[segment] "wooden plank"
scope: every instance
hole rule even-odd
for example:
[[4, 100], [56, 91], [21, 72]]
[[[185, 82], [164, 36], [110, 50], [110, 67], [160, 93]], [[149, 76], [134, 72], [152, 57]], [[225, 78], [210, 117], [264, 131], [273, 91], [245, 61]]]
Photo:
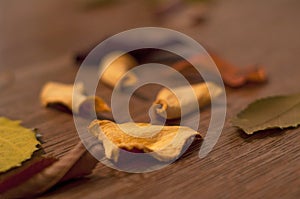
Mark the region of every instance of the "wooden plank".
[[[187, 28], [176, 27], [176, 29], [189, 35], [240, 65], [259, 62], [265, 66], [270, 78], [268, 84], [261, 86], [249, 86], [243, 89], [227, 89], [227, 112], [226, 125], [218, 142], [213, 151], [203, 159], [198, 158], [199, 145], [195, 145], [180, 159], [166, 168], [151, 173], [131, 174], [111, 169], [99, 163], [93, 174], [88, 178], [67, 183], [55, 187], [40, 198], [187, 198], [235, 198], [239, 197], [256, 198], [300, 198], [300, 129], [290, 129], [282, 131], [269, 131], [251, 136], [246, 136], [231, 126], [230, 119], [250, 102], [258, 98], [271, 95], [299, 92], [300, 59], [298, 57], [300, 50], [299, 42], [300, 28], [298, 20], [300, 16], [299, 10], [300, 2], [295, 0], [287, 1], [276, 0], [272, 1], [231, 1], [216, 1], [211, 8], [209, 21], [203, 26]], [[80, 10], [76, 1], [47, 0], [39, 3], [33, 0], [19, 1], [0, 1], [0, 39], [0, 72], [11, 71], [15, 76], [9, 87], [0, 91], [0, 115], [15, 119], [21, 119], [26, 127], [38, 128], [45, 142], [43, 147], [47, 153], [60, 157], [73, 147], [78, 139], [72, 116], [55, 110], [42, 108], [39, 101], [39, 93], [43, 83], [53, 80], [68, 83], [73, 83], [78, 67], [72, 61], [71, 53], [88, 47], [104, 37], [132, 27], [160, 25], [152, 16], [149, 6], [141, 1], [123, 1], [118, 5], [88, 11]], [[138, 121], [147, 120], [146, 113], [151, 101], [145, 101], [133, 97], [133, 102], [138, 105], [133, 114]], [[209, 110], [205, 110], [202, 115], [203, 119], [200, 130], [205, 131], [209, 121]], [[98, 91], [99, 95], [109, 100], [110, 89]]]

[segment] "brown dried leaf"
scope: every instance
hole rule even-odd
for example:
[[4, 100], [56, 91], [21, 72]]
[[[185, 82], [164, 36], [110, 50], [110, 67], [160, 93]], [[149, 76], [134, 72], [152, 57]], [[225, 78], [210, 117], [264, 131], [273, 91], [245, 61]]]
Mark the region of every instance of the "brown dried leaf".
[[239, 87], [244, 85], [247, 83], [262, 83], [266, 81], [266, 75], [264, 69], [258, 66], [243, 67], [243, 68], [235, 66], [224, 60], [212, 53], [210, 53], [210, 55], [216, 64], [221, 74], [224, 81], [228, 86], [235, 87]]
[[[8, 172], [9, 176], [4, 176], [4, 178], [1, 178], [0, 185], [0, 193], [3, 193], [10, 189], [12, 189], [20, 185], [28, 180], [32, 177], [57, 161], [57, 159], [56, 158], [48, 157], [38, 157], [38, 158], [31, 160], [29, 165], [24, 165], [21, 167], [10, 172]], [[12, 174], [9, 173], [13, 172], [12, 173]], [[16, 172], [14, 171], [17, 170]]]
[[[263, 68], [258, 66], [242, 67], [238, 67], [226, 61], [215, 54], [210, 52], [209, 54], [215, 63], [219, 70], [223, 80], [226, 85], [235, 88], [243, 86], [248, 83], [263, 83], [267, 81], [267, 77]], [[206, 55], [198, 55], [193, 57], [191, 57], [188, 61], [190, 62], [184, 61], [179, 61], [174, 64], [173, 65], [174, 68], [180, 71], [181, 71], [189, 67], [192, 67], [192, 65], [200, 65], [205, 68], [209, 70], [210, 70], [211, 65], [209, 59], [208, 61]]]
[[113, 160], [117, 163], [119, 156], [119, 152], [120, 148], [130, 151], [139, 150], [145, 152], [154, 152], [150, 154], [157, 159], [161, 161], [167, 161], [172, 160], [180, 155], [182, 149], [187, 141], [194, 136], [199, 136], [201, 134], [187, 127], [175, 126], [162, 126], [154, 125], [143, 123], [131, 123], [117, 124], [113, 122], [105, 120], [96, 120], [91, 123], [89, 127], [89, 131], [99, 139], [103, 144], [105, 152], [106, 157]]
[[[190, 86], [179, 87], [174, 89], [173, 88], [171, 92], [169, 89], [163, 88], [158, 94], [154, 103], [154, 108], [157, 114], [168, 119], [174, 119], [179, 118], [183, 115], [185, 115], [195, 110], [199, 107], [201, 108], [204, 107], [210, 103], [212, 98], [218, 97], [222, 92], [221, 88], [215, 84], [211, 82], [206, 82], [208, 83], [203, 83], [192, 85], [192, 88], [196, 98], [194, 100], [194, 96], [190, 94]], [[209, 90], [212, 92], [210, 96]]]
[[[39, 170], [33, 170], [33, 168], [37, 168], [37, 164], [44, 164], [44, 162], [49, 163], [47, 158], [36, 163], [18, 175], [23, 176], [31, 176], [30, 178], [24, 177], [24, 181], [19, 182], [19, 184], [15, 184], [15, 186], [7, 186], [5, 182], [11, 182], [11, 179], [7, 179], [3, 180], [0, 184], [1, 195], [5, 198], [18, 198], [29, 197], [37, 195], [42, 193], [46, 191], [55, 185], [60, 182], [90, 174], [92, 170], [98, 162], [86, 149], [80, 141], [67, 155], [56, 161], [45, 168], [38, 166]], [[31, 171], [34, 175], [25, 173]], [[15, 179], [15, 176], [12, 177]]]
[[[82, 84], [73, 85], [71, 84], [65, 84], [53, 82], [48, 82], [43, 88], [41, 94], [41, 99], [42, 105], [47, 106], [58, 104], [62, 105], [73, 111], [73, 113], [80, 114], [90, 114], [96, 111], [96, 113], [102, 112], [106, 112], [111, 111], [109, 107], [104, 101], [104, 100], [99, 97], [95, 96], [86, 96], [84, 93], [84, 88]], [[95, 104], [95, 107], [93, 107], [93, 100]], [[74, 99], [74, 104], [72, 100], [72, 99]]]

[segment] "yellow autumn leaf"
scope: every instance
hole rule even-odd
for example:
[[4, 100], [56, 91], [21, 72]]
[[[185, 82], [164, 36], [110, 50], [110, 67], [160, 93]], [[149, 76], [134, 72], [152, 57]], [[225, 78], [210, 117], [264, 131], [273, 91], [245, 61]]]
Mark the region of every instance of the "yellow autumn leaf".
[[36, 139], [35, 134], [32, 130], [25, 128], [20, 125], [20, 121], [14, 121], [0, 116], [0, 173], [8, 170], [14, 167], [21, 166], [21, 163], [26, 160], [31, 158], [33, 152], [37, 150], [37, 145], [40, 144]]

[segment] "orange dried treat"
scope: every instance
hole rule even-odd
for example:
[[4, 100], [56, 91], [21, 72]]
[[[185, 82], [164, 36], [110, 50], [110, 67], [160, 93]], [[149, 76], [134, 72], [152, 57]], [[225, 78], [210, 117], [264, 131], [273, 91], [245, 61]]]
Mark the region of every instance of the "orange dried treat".
[[[130, 69], [138, 65], [137, 61], [130, 55], [128, 54], [123, 54], [123, 56], [121, 52], [112, 52], [103, 58], [102, 62], [100, 64], [99, 69], [101, 70], [105, 69], [101, 76], [101, 81], [113, 88], [117, 85], [120, 80], [119, 86], [120, 84], [121, 88], [124, 88], [129, 87], [133, 85], [137, 82], [137, 77], [132, 73], [128, 72]], [[103, 71], [98, 71], [101, 72]]]
[[[48, 82], [43, 88], [41, 94], [41, 101], [43, 106], [48, 106], [54, 104], [60, 104], [66, 107], [74, 113], [78, 114], [85, 113], [91, 113], [96, 111], [96, 113], [101, 112], [107, 112], [111, 110], [108, 105], [104, 101], [104, 100], [99, 97], [95, 96], [86, 96], [84, 93], [84, 89], [83, 84], [78, 84], [74, 85], [70, 84], [65, 84], [53, 82]], [[93, 107], [93, 102], [96, 107]]]
[[176, 119], [182, 116], [192, 112], [198, 109], [206, 106], [210, 103], [212, 98], [215, 98], [222, 94], [222, 89], [217, 84], [211, 82], [203, 83], [196, 84], [189, 86], [180, 87], [170, 90], [164, 87], [158, 94], [154, 103], [154, 108], [156, 113], [161, 116], [167, 119]]
[[187, 127], [175, 126], [165, 126], [153, 125], [145, 123], [131, 123], [117, 124], [113, 122], [105, 120], [96, 120], [91, 123], [89, 127], [89, 131], [99, 139], [103, 144], [105, 150], [105, 154], [107, 158], [114, 160], [116, 162], [118, 161], [120, 148], [131, 151], [135, 149], [145, 152], [152, 152], [151, 155], [155, 158], [161, 161], [168, 161], [178, 157], [187, 141], [191, 138], [195, 136], [200, 136], [200, 133], [191, 129]]

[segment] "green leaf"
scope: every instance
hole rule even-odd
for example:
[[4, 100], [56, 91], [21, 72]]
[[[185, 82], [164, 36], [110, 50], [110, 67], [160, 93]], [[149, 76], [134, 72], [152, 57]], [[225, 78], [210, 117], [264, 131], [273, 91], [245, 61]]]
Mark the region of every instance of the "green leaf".
[[3, 117], [0, 117], [0, 173], [8, 170], [14, 167], [20, 166], [23, 161], [30, 159], [34, 151], [38, 150], [37, 146], [40, 144], [36, 139], [35, 134], [32, 130], [25, 128], [20, 125], [20, 121], [13, 121]]
[[282, 96], [278, 96], [270, 97], [258, 100], [251, 104], [244, 110], [239, 113], [236, 118], [233, 119], [232, 124], [237, 127], [241, 128], [244, 132], [248, 134], [252, 134], [255, 132], [268, 129], [281, 128], [281, 129], [291, 127], [297, 127], [300, 123], [300, 94], [293, 94], [295, 95]]

